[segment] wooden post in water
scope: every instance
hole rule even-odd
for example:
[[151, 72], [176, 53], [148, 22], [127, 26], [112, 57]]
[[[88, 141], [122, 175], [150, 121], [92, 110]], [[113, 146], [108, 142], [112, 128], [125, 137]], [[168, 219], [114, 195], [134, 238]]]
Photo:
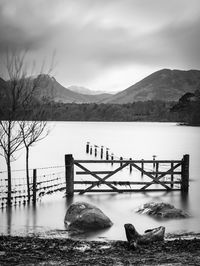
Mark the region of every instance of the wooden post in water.
[[36, 204], [37, 196], [37, 170], [35, 169], [33, 169], [33, 204], [35, 205]]
[[[130, 174], [132, 171], [132, 164], [130, 162]], [[128, 159], [131, 161], [132, 159], [133, 158]]]
[[73, 196], [74, 192], [74, 159], [72, 155], [73, 154], [68, 154], [66, 155], [65, 156], [65, 170], [66, 186], [66, 195], [69, 196]]
[[120, 166], [122, 166], [123, 165], [122, 160], [123, 162], [123, 157], [120, 157], [121, 163], [120, 161]]
[[156, 168], [155, 172], [156, 170], [156, 176], [155, 174], [156, 178], [158, 178], [159, 164], [158, 162], [155, 163]]
[[[171, 173], [171, 182], [175, 181], [174, 180], [174, 175], [175, 174]], [[171, 162], [171, 168], [175, 167], [174, 166], [173, 162], [172, 164]], [[171, 188], [175, 187], [174, 186], [174, 184], [171, 184]]]
[[95, 158], [97, 155], [97, 145], [95, 145]]
[[88, 155], [89, 151], [89, 143], [91, 142], [87, 142], [86, 147], [86, 152]]
[[103, 146], [101, 146], [101, 159], [103, 159]]
[[141, 164], [141, 169], [142, 169], [141, 173], [141, 177], [143, 177], [144, 173], [143, 174], [144, 168], [144, 164], [143, 160], [145, 159], [142, 159]]
[[[111, 156], [111, 160], [113, 161], [114, 160], [114, 156], [112, 152]], [[113, 163], [112, 161], [111, 164], [113, 167]]]
[[[153, 160], [154, 161], [155, 161], [156, 155], [153, 155]], [[154, 163], [156, 162], [153, 162], [153, 168], [155, 168], [156, 164]]]
[[108, 152], [109, 148], [106, 148], [106, 160], [109, 160], [109, 153]]
[[183, 156], [182, 163], [182, 174], [181, 191], [188, 193], [186, 192], [188, 192], [189, 184], [189, 154], [187, 154]]

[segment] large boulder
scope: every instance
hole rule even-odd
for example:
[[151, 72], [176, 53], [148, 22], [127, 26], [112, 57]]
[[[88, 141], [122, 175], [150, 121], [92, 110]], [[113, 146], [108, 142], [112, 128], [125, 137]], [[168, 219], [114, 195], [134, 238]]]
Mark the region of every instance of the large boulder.
[[86, 231], [102, 229], [112, 226], [112, 222], [111, 221], [100, 209], [93, 205], [88, 203], [82, 202], [77, 202], [70, 205], [65, 216], [64, 222], [68, 225], [68, 229], [71, 230], [79, 230]]
[[165, 227], [161, 226], [156, 228], [146, 230], [143, 235], [139, 234], [136, 230], [134, 226], [131, 224], [125, 224], [124, 226], [127, 239], [130, 247], [135, 248], [137, 248], [137, 245], [140, 244], [149, 244], [153, 242], [160, 241], [164, 241]]
[[159, 203], [151, 202], [152, 203], [147, 203], [138, 208], [137, 212], [141, 214], [145, 214], [156, 217], [157, 218], [166, 218], [170, 219], [177, 218], [186, 218], [190, 217], [187, 213], [180, 209], [175, 208], [174, 206], [167, 203], [162, 203], [164, 202]]

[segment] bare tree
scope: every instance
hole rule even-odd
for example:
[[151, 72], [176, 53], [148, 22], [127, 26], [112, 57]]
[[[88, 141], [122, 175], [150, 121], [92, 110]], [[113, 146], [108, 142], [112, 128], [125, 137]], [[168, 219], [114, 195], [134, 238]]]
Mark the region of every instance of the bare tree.
[[[32, 126], [27, 120], [30, 120], [32, 116], [32, 109], [34, 105], [38, 105], [37, 92], [42, 76], [41, 74], [35, 79], [31, 76], [27, 76], [27, 70], [28, 68], [25, 62], [26, 53], [22, 53], [8, 52], [6, 58], [4, 67], [7, 72], [8, 81], [6, 82], [0, 79], [0, 96], [2, 96], [0, 107], [0, 146], [2, 151], [0, 154], [5, 157], [7, 167], [8, 187], [7, 199], [10, 206], [11, 202], [12, 181], [11, 176], [11, 161], [15, 159], [14, 155], [16, 151], [22, 148], [24, 143], [26, 147], [30, 147], [35, 141], [37, 141], [44, 130], [46, 123], [42, 121], [32, 122]], [[24, 122], [21, 125], [18, 121], [18, 119]], [[42, 66], [40, 74], [44, 71]], [[48, 74], [50, 73], [51, 69], [50, 67]], [[42, 106], [41, 102], [38, 106]]]
[[1, 153], [5, 158], [7, 167], [8, 189], [7, 200], [8, 198], [8, 204], [12, 203], [11, 202], [11, 188], [12, 190], [11, 181], [11, 160], [14, 159], [14, 154], [22, 145], [23, 141], [21, 131], [19, 127], [17, 126], [16, 121], [9, 120], [5, 121], [0, 121], [0, 145], [2, 148], [3, 152]]
[[29, 159], [30, 147], [34, 145], [34, 143], [35, 143], [45, 138], [49, 133], [49, 129], [47, 129], [47, 122], [45, 121], [19, 121], [19, 124], [21, 131], [23, 143], [26, 151], [26, 171], [27, 189], [28, 199], [30, 199], [30, 187], [29, 168]]

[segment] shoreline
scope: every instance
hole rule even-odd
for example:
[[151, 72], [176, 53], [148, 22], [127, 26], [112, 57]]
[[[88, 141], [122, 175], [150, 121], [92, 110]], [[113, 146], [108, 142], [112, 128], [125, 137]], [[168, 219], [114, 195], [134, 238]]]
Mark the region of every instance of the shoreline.
[[116, 240], [98, 241], [81, 240], [58, 238], [49, 238], [10, 236], [0, 235], [0, 265], [71, 265], [160, 265], [164, 264], [189, 265], [200, 265], [200, 236], [198, 233], [198, 240], [195, 236], [191, 239], [182, 239], [181, 236], [177, 239], [166, 240], [163, 242], [158, 242], [148, 245], [141, 245], [138, 249], [134, 250], [130, 249], [127, 241]]

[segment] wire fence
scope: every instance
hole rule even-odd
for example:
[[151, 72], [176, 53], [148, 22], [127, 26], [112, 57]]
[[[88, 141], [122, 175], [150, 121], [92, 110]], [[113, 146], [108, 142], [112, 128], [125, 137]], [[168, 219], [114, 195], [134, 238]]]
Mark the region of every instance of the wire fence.
[[[65, 183], [64, 166], [49, 166], [47, 167], [43, 167], [37, 168], [36, 194], [36, 198], [39, 199], [45, 195], [51, 194], [58, 191], [62, 191], [65, 187]], [[18, 169], [11, 172], [12, 176], [12, 180], [11, 181], [12, 185], [11, 196], [11, 205], [14, 206], [21, 205], [25, 205], [33, 201], [33, 169], [29, 169], [29, 180], [30, 196], [28, 196], [27, 180], [26, 171], [25, 169]], [[7, 171], [0, 171], [0, 208], [2, 209], [7, 206], [8, 190], [8, 184]], [[60, 170], [59, 172], [57, 171], [58, 167]]]

